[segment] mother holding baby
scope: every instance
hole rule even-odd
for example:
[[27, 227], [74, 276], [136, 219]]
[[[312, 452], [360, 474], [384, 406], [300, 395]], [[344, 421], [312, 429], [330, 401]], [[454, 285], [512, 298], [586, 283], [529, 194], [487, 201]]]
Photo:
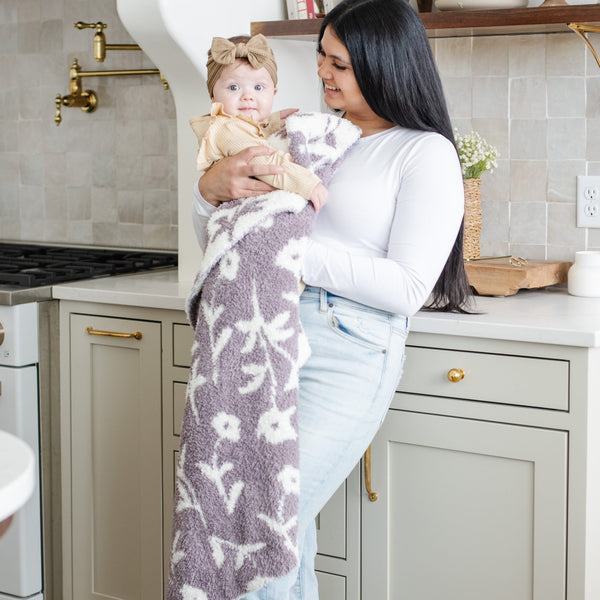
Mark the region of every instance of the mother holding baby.
[[[406, 0], [345, 0], [325, 16], [318, 38], [317, 73], [323, 83], [324, 103], [363, 131], [362, 135], [343, 160], [328, 185], [328, 202], [317, 214], [303, 262], [302, 278], [307, 286], [300, 298], [300, 317], [312, 354], [300, 371], [298, 421], [300, 456], [300, 488], [298, 518], [299, 569], [243, 597], [247, 600], [316, 600], [318, 595], [314, 564], [316, 541], [315, 517], [361, 458], [384, 419], [402, 372], [409, 317], [424, 306], [438, 310], [464, 312], [470, 295], [462, 258], [464, 196], [461, 171], [442, 87], [422, 22]], [[261, 195], [274, 188], [254, 177], [280, 173], [279, 166], [252, 163], [252, 159], [272, 152], [263, 146], [253, 147], [218, 162], [199, 179], [193, 208], [201, 245], [205, 245], [204, 227], [214, 208], [232, 199]]]

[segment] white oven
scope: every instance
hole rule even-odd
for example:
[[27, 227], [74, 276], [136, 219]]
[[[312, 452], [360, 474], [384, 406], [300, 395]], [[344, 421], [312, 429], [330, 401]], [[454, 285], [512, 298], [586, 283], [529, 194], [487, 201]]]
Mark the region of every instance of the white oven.
[[27, 303], [14, 306], [0, 306], [0, 429], [15, 435], [26, 442], [33, 449], [37, 462], [37, 481], [33, 494], [25, 505], [16, 513], [10, 526], [0, 541], [0, 600], [11, 600], [25, 598], [32, 600], [43, 600], [42, 523], [40, 489], [40, 446], [38, 376], [39, 353], [38, 348], [38, 303]]
[[20, 437], [34, 449], [38, 463], [38, 481], [33, 496], [17, 514], [8, 530], [0, 540], [0, 600], [62, 600], [62, 507], [61, 503], [58, 302], [52, 299], [52, 286], [63, 282], [177, 267], [177, 254], [170, 252], [92, 247], [44, 245], [0, 241], [0, 319], [4, 332], [0, 346], [0, 428]]

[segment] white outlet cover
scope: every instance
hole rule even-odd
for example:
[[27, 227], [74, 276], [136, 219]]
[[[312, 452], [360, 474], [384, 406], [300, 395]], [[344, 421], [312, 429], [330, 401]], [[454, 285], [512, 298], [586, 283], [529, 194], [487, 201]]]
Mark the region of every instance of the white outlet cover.
[[577, 176], [577, 194], [576, 199], [577, 227], [596, 228], [600, 228], [600, 176]]

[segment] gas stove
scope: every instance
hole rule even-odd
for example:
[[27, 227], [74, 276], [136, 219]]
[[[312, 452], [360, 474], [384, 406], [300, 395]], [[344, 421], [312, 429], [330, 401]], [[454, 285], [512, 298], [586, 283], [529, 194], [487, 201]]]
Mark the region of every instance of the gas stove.
[[51, 287], [57, 284], [72, 281], [177, 267], [177, 254], [168, 252], [109, 249], [92, 247], [74, 247], [0, 242], [0, 304], [12, 304], [52, 298]]
[[26, 442], [33, 450], [38, 464], [35, 490], [27, 504], [15, 515], [10, 528], [0, 544], [0, 598], [26, 598], [30, 600], [44, 600], [56, 567], [52, 557], [56, 546], [56, 523], [61, 521], [54, 503], [60, 486], [60, 466], [55, 459], [57, 434], [54, 409], [60, 405], [58, 382], [60, 378], [58, 357], [60, 352], [58, 324], [58, 302], [52, 299], [53, 285], [79, 280], [167, 269], [177, 266], [177, 253], [0, 242], [0, 380], [2, 384], [0, 400], [0, 430], [6, 430]]

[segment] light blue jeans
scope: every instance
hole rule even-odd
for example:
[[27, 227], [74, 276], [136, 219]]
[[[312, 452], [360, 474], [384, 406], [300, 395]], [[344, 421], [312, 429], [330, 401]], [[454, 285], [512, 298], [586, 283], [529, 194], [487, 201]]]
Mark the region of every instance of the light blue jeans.
[[311, 356], [300, 372], [299, 421], [300, 465], [300, 490], [298, 523], [299, 569], [255, 592], [244, 596], [244, 600], [318, 600], [318, 594], [314, 563], [317, 550], [315, 517], [359, 461], [383, 421], [402, 373], [408, 324], [408, 318], [371, 308], [329, 293], [321, 288], [307, 287], [300, 298], [300, 317], [311, 348]]

